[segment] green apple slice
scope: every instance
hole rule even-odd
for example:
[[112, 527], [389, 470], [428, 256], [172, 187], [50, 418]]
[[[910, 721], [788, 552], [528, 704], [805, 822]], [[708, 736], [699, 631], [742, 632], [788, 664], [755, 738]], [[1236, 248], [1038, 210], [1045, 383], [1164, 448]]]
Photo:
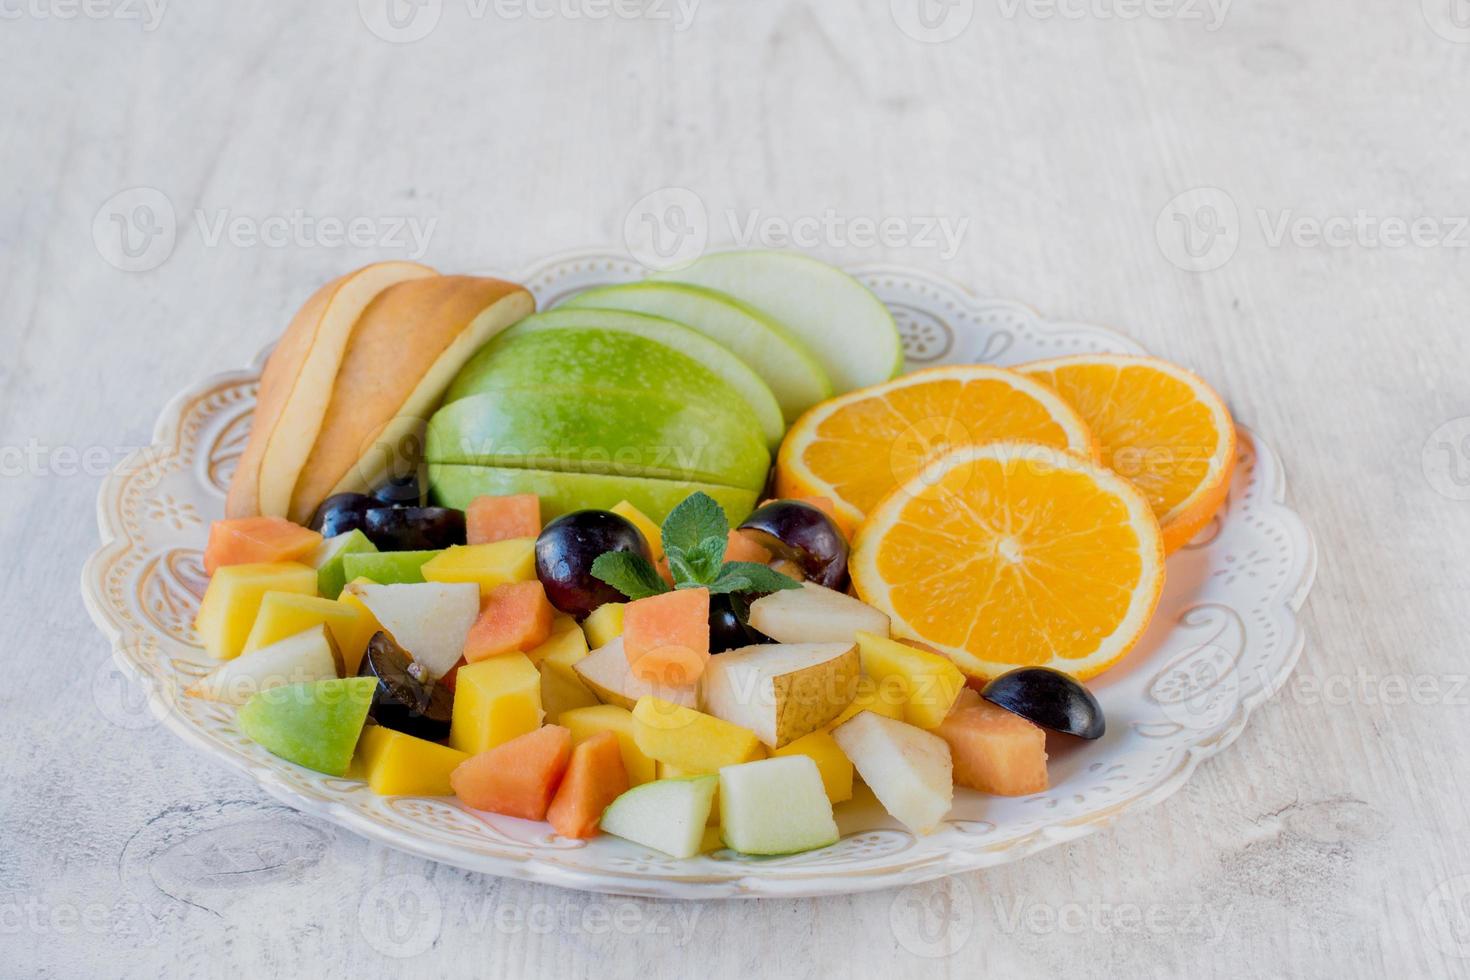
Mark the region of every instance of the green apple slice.
[[347, 554], [376, 553], [378, 549], [359, 528], [349, 532], [324, 539], [306, 562], [316, 569], [318, 574], [318, 592], [322, 597], [335, 600], [348, 580], [345, 572], [344, 561]]
[[777, 400], [787, 423], [794, 422], [803, 412], [832, 395], [832, 384], [820, 362], [785, 326], [732, 297], [689, 284], [646, 281], [592, 289], [576, 295], [558, 305], [557, 310], [580, 309], [617, 310], [664, 318], [690, 327], [731, 350], [766, 381]]
[[658, 780], [642, 784], [623, 793], [608, 806], [601, 817], [600, 830], [662, 852], [676, 858], [690, 858], [700, 853], [706, 826], [720, 780], [713, 774], [689, 777]]
[[654, 275], [651, 279], [697, 285], [730, 295], [779, 322], [793, 332], [823, 364], [838, 394], [897, 377], [903, 366], [902, 348], [894, 318], [877, 296], [851, 276], [827, 263], [793, 252], [750, 250], [709, 254], [686, 267]]
[[344, 776], [348, 771], [356, 743], [366, 719], [378, 682], [376, 677], [355, 677], [285, 685], [257, 693], [239, 709], [237, 719], [244, 734], [280, 758], [329, 775]]
[[721, 837], [726, 846], [742, 853], [764, 855], [790, 854], [827, 846], [839, 840], [839, 834], [819, 770], [814, 760], [804, 755], [790, 755], [724, 767], [719, 770], [719, 800]]
[[539, 495], [543, 520], [547, 521], [572, 511], [584, 509], [610, 509], [625, 500], [659, 524], [680, 501], [697, 491], [707, 493], [724, 509], [733, 527], [754, 509], [759, 490], [696, 482], [613, 475], [438, 463], [429, 463], [430, 492], [438, 505], [464, 509], [478, 496], [532, 493]]
[[422, 566], [443, 551], [437, 550], [406, 551], [380, 553], [375, 550], [371, 552], [354, 551], [342, 556], [344, 584], [360, 578], [366, 578], [379, 585], [423, 583]]
[[764, 486], [771, 458], [760, 432], [746, 418], [706, 406], [703, 402], [641, 390], [584, 387], [551, 382], [533, 387], [498, 389], [459, 399], [436, 413], [427, 430], [425, 457], [428, 462], [557, 470], [709, 482], [757, 489]]

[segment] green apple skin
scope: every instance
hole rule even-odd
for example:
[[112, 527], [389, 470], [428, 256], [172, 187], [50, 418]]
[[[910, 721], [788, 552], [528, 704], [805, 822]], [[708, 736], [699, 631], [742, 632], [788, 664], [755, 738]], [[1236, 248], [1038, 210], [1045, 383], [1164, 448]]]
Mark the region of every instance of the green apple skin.
[[459, 399], [435, 414], [426, 432], [425, 457], [428, 462], [561, 470], [718, 483], [755, 489], [763, 486], [772, 460], [760, 432], [741, 417], [709, 408], [701, 402], [669, 397], [659, 393], [549, 384], [531, 388], [504, 388]]
[[815, 761], [805, 756], [793, 755], [724, 767], [719, 772], [720, 792], [719, 796], [721, 839], [727, 847], [742, 853], [772, 856], [802, 852], [830, 845], [839, 839], [839, 831]]
[[318, 592], [323, 597], [336, 600], [348, 580], [344, 567], [344, 560], [347, 554], [376, 553], [378, 549], [359, 528], [324, 540], [308, 562], [318, 571]]
[[606, 808], [600, 822], [603, 831], [663, 852], [675, 858], [689, 858], [698, 854], [719, 781], [715, 774], [700, 776], [664, 779], [642, 784], [623, 793]]
[[376, 677], [356, 677], [286, 685], [257, 693], [239, 709], [237, 718], [242, 732], [276, 756], [313, 770], [335, 776], [345, 776], [350, 766], [356, 743], [365, 722], [377, 684]]
[[419, 551], [352, 553], [343, 556], [343, 570], [345, 582], [350, 582], [360, 578], [366, 578], [379, 585], [421, 583], [425, 581], [421, 569], [428, 561], [441, 554], [443, 550], [423, 550]]
[[539, 496], [544, 522], [579, 509], [609, 509], [625, 499], [660, 525], [673, 507], [697, 490], [708, 494], [724, 509], [733, 527], [753, 510], [760, 490], [694, 482], [572, 472], [432, 463], [428, 466], [431, 495], [437, 505], [465, 509], [477, 496], [533, 493]]
[[777, 399], [786, 423], [794, 422], [804, 411], [832, 396], [832, 384], [819, 360], [783, 325], [730, 296], [689, 284], [646, 281], [591, 289], [570, 298], [557, 306], [556, 311], [579, 309], [617, 310], [664, 318], [690, 327], [732, 351], [765, 380]]
[[837, 394], [887, 381], [901, 372], [904, 362], [901, 342], [892, 314], [873, 292], [844, 271], [796, 252], [745, 250], [706, 255], [684, 268], [655, 274], [652, 280], [687, 283], [728, 294], [784, 325], [822, 362]]

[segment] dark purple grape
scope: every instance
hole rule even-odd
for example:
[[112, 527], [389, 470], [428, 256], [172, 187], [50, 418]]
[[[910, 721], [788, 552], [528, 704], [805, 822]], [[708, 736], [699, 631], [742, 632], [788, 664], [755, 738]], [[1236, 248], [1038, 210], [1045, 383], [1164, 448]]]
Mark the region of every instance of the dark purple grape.
[[379, 725], [434, 742], [448, 737], [451, 723], [453, 696], [385, 632], [380, 631], [370, 639], [357, 676], [376, 678], [378, 682], [369, 713]]
[[1007, 672], [989, 681], [980, 693], [985, 699], [1046, 729], [1087, 739], [1098, 739], [1105, 733], [1105, 718], [1100, 705], [1093, 694], [1079, 682], [1064, 672], [1044, 667], [1022, 667]]
[[401, 551], [436, 550], [466, 543], [466, 529], [464, 512], [455, 509], [435, 507], [391, 507], [375, 506], [365, 510], [362, 528], [364, 533], [382, 552]]
[[604, 603], [626, 601], [626, 597], [611, 586], [594, 577], [591, 571], [593, 563], [602, 554], [615, 551], [630, 552], [652, 560], [649, 544], [633, 524], [617, 514], [600, 510], [582, 510], [563, 515], [548, 523], [538, 537], [535, 546], [536, 571], [550, 601], [559, 610], [581, 620]]
[[749, 625], [745, 618], [748, 613], [748, 605], [741, 607], [740, 601], [735, 595], [711, 595], [709, 620], [710, 634], [710, 653], [716, 654], [754, 644], [775, 642]]
[[783, 499], [769, 502], [753, 511], [740, 526], [777, 558], [787, 559], [800, 567], [808, 580], [834, 590], [845, 591], [847, 583], [848, 542], [836, 524], [820, 509], [799, 501]]
[[418, 474], [414, 472], [406, 476], [390, 478], [372, 492], [372, 497], [381, 503], [396, 507], [417, 507], [424, 503], [423, 494]]
[[378, 504], [373, 498], [360, 493], [340, 493], [329, 497], [318, 507], [309, 524], [310, 528], [321, 532], [324, 537], [334, 537], [364, 526], [364, 512]]

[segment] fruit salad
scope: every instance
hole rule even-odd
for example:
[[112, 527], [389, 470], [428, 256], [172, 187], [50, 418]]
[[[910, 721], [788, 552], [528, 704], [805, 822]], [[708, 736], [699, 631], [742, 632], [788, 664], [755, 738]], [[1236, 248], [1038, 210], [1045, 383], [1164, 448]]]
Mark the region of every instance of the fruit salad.
[[953, 365], [905, 374], [892, 314], [858, 281], [813, 259], [780, 253], [733, 251], [642, 282], [591, 289], [540, 313], [522, 286], [399, 262], [370, 266], [322, 286], [292, 321], [265, 367], [248, 443], [203, 554], [210, 579], [194, 627], [214, 666], [183, 693], [236, 707], [239, 730], [271, 755], [330, 776], [363, 780], [374, 794], [454, 797], [467, 809], [540, 822], [569, 839], [611, 835], [680, 859], [723, 848], [747, 855], [788, 855], [834, 844], [844, 805], [869, 791], [894, 821], [919, 835], [935, 831], [950, 814], [956, 791], [1018, 797], [1048, 790], [1048, 742], [1105, 738], [1104, 712], [1085, 684], [1136, 646], [1160, 599], [1168, 553], [1186, 543], [1222, 506], [1235, 456], [1234, 427], [1221, 399], [1191, 372], [1152, 358], [1087, 355], [1019, 366]]

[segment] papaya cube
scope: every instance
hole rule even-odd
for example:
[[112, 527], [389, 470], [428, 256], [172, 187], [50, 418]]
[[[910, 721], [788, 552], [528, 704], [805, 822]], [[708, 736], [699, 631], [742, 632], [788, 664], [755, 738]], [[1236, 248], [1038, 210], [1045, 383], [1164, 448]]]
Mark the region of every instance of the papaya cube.
[[217, 659], [232, 659], [243, 651], [264, 596], [270, 592], [286, 592], [312, 596], [316, 594], [317, 579], [315, 570], [299, 562], [237, 564], [222, 566], [211, 578], [194, 623], [195, 628], [208, 652]]
[[572, 838], [590, 838], [596, 834], [603, 811], [630, 787], [617, 738], [612, 732], [603, 731], [575, 745], [565, 774], [547, 811], [546, 819], [561, 836]]
[[597, 649], [606, 645], [623, 634], [624, 618], [627, 604], [609, 602], [600, 606], [583, 620], [582, 626], [590, 649]]
[[927, 731], [936, 728], [948, 715], [964, 685], [964, 676], [957, 666], [946, 657], [868, 632], [856, 633], [863, 673], [879, 681], [891, 676], [902, 677], [909, 694], [904, 709], [903, 721]]
[[365, 778], [372, 792], [381, 795], [450, 795], [453, 791], [449, 778], [454, 769], [470, 757], [466, 753], [377, 725], [365, 727], [358, 742], [353, 771]]
[[572, 750], [571, 734], [565, 727], [549, 725], [521, 735], [487, 751], [477, 754], [460, 764], [452, 773], [450, 779], [455, 794], [469, 807], [531, 820], [543, 820], [567, 768]]
[[640, 698], [632, 711], [634, 740], [644, 754], [685, 771], [712, 773], [723, 767], [764, 758], [765, 752], [754, 732], [721, 719], [650, 695]]
[[634, 676], [649, 683], [662, 683], [677, 687], [689, 686], [697, 681], [710, 657], [709, 644], [709, 592], [704, 587], [678, 590], [637, 600], [628, 604], [624, 617], [623, 641], [625, 654]]
[[954, 780], [957, 784], [996, 795], [1017, 796], [1041, 792], [1049, 788], [1045, 731], [1033, 723], [986, 700], [968, 688], [962, 692], [954, 710], [933, 732], [948, 742], [953, 762]]
[[633, 524], [648, 543], [653, 558], [656, 562], [661, 559], [664, 553], [660, 528], [656, 523], [629, 501], [623, 500], [611, 508], [611, 512], [621, 516]]
[[257, 516], [216, 521], [211, 525], [203, 562], [206, 573], [212, 576], [218, 568], [231, 565], [304, 561], [323, 540], [321, 534], [280, 517], [272, 516]]
[[848, 707], [822, 730], [829, 732], [863, 711], [870, 711], [895, 720], [904, 721], [905, 709], [909, 696], [906, 678], [898, 675], [890, 675], [878, 680], [864, 674], [859, 676], [856, 693]]
[[816, 763], [825, 790], [830, 802], [834, 804], [851, 799], [853, 794], [854, 767], [834, 738], [828, 732], [818, 731], [809, 734], [771, 752], [772, 757], [792, 755], [806, 755]]
[[467, 541], [469, 545], [488, 544], [510, 539], [538, 536], [542, 528], [539, 498], [536, 494], [517, 494], [502, 496], [481, 496], [474, 499], [465, 510]]
[[635, 786], [658, 778], [657, 762], [639, 748], [634, 737], [634, 720], [631, 712], [619, 706], [605, 704], [577, 708], [558, 715], [557, 722], [571, 730], [574, 743], [583, 741], [602, 731], [609, 731], [617, 736], [630, 786]]
[[512, 652], [526, 652], [534, 650], [549, 638], [554, 611], [540, 582], [532, 581], [507, 583], [497, 586], [483, 599], [479, 616], [471, 628], [466, 639], [463, 654], [466, 661], [472, 663], [491, 657]]
[[359, 605], [296, 593], [270, 592], [263, 596], [256, 618], [242, 651], [248, 653], [319, 625], [326, 626], [343, 657], [345, 676], [355, 676], [368, 642], [376, 629], [376, 620]]
[[425, 581], [452, 582], [473, 582], [479, 584], [482, 597], [487, 597], [496, 586], [509, 583], [530, 581], [535, 579], [534, 537], [521, 537], [483, 544], [450, 547], [424, 564], [420, 570]]
[[729, 531], [724, 561], [754, 562], [760, 564], [768, 564], [772, 557], [772, 553], [746, 532], [733, 529]]
[[508, 653], [460, 667], [456, 673], [449, 744], [458, 750], [472, 754], [484, 752], [541, 726], [543, 714], [540, 698], [540, 674], [524, 653]]

